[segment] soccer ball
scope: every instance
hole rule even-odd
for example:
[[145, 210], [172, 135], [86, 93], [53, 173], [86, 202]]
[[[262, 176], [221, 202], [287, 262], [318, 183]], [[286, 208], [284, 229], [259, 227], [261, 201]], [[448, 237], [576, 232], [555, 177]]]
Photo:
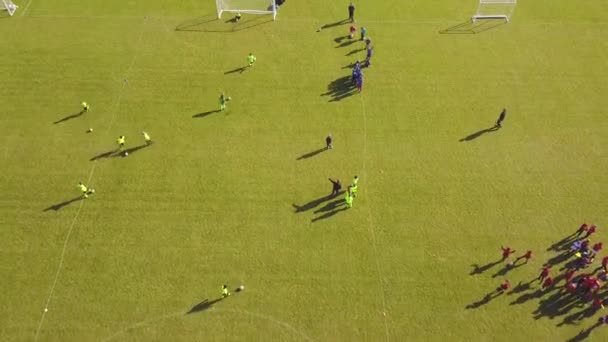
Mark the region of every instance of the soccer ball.
[[507, 267], [513, 267], [514, 265], [514, 263], [513, 262], [509, 262], [507, 265]]
[[227, 97], [227, 101], [231, 101], [233, 99], [230, 97], [231, 96]]
[[245, 289], [244, 285], [240, 285], [239, 288], [240, 291], [243, 291]]
[[124, 153], [124, 157], [126, 157], [130, 154], [129, 153], [125, 151]]
[[93, 194], [96, 192], [95, 189], [91, 188], [93, 189], [90, 189], [90, 193]]

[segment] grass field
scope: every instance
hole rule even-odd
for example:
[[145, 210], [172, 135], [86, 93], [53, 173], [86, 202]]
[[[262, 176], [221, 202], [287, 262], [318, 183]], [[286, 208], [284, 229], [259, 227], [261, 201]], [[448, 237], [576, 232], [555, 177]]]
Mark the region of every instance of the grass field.
[[[608, 339], [608, 327], [593, 328], [601, 313], [589, 313], [588, 306], [564, 305], [555, 290], [542, 294], [519, 288], [467, 310], [506, 278], [514, 285], [535, 278], [544, 262], [560, 259], [549, 247], [574, 231], [583, 221], [599, 225], [593, 241], [606, 240], [607, 175], [608, 1], [521, 0], [510, 23], [465, 24], [477, 5], [476, 1], [358, 0], [356, 16], [372, 38], [375, 51], [362, 94], [345, 93], [350, 64], [366, 55], [361, 41], [335, 40], [347, 34], [347, 25], [329, 25], [345, 18], [348, 1], [286, 1], [275, 23], [267, 16], [247, 16], [237, 24], [216, 20], [213, 1], [21, 0], [15, 17], [0, 17], [3, 46], [0, 55], [2, 174], [0, 181], [0, 341], [551, 341]], [[500, 258], [500, 245], [535, 251], [530, 263], [501, 275], [499, 265], [472, 276], [472, 264], [486, 265]], [[332, 208], [330, 177], [349, 181], [359, 174], [359, 192], [352, 209]], [[119, 134], [127, 137], [127, 149], [142, 145], [141, 130], [149, 132], [155, 144], [134, 151], [126, 158], [107, 155]], [[504, 106], [509, 110], [503, 129], [487, 132]], [[82, 201], [75, 185], [82, 180], [98, 192]], [[224, 284], [247, 289], [215, 303]], [[226, 112], [215, 112], [221, 90], [233, 98]], [[334, 149], [314, 154], [330, 131], [335, 139]], [[231, 73], [244, 65], [249, 51], [257, 55], [256, 67]], [[90, 103], [91, 111], [78, 116], [81, 100]]]

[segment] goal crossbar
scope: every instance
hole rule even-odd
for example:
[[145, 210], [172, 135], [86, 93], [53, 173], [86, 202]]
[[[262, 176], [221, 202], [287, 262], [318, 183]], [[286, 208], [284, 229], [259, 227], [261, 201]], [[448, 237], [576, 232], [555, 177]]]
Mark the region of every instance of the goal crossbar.
[[474, 22], [481, 19], [501, 19], [509, 22], [511, 16], [517, 3], [517, 0], [479, 0], [478, 8], [475, 14], [471, 17], [471, 21]]
[[275, 0], [216, 0], [217, 15], [220, 19], [223, 12], [235, 13], [242, 13], [262, 15], [269, 14], [273, 14], [273, 20], [276, 20], [277, 12], [278, 8]]

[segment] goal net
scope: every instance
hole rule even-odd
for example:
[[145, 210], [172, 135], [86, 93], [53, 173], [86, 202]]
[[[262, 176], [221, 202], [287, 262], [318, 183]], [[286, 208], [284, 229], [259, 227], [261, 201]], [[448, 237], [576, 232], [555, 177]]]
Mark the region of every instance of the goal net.
[[480, 19], [503, 19], [508, 22], [514, 11], [516, 4], [517, 0], [479, 0], [479, 3], [476, 14], [470, 19], [474, 22]]
[[272, 14], [275, 21], [277, 13], [277, 8], [275, 0], [216, 0], [217, 14], [220, 19], [223, 12], [243, 13], [258, 14]]
[[6, 10], [10, 16], [14, 15], [15, 11], [16, 11], [17, 7], [11, 0], [0, 0], [0, 10]]

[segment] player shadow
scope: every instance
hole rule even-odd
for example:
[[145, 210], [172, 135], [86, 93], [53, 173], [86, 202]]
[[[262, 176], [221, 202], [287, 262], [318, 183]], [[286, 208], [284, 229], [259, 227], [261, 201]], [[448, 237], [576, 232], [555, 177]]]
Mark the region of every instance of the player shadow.
[[506, 21], [503, 19], [486, 19], [482, 20], [478, 20], [475, 22], [468, 20], [464, 22], [447, 28], [439, 31], [440, 34], [475, 34], [483, 32], [497, 27], [506, 24]]
[[187, 32], [200, 32], [223, 33], [229, 33], [251, 28], [256, 26], [273, 22], [273, 18], [271, 14], [261, 15], [255, 15], [243, 17], [240, 21], [236, 22], [235, 20], [231, 19], [225, 21], [218, 19], [216, 14], [210, 14], [202, 17], [187, 20], [177, 25], [174, 31]]
[[301, 206], [300, 206], [296, 204], [292, 204], [292, 206], [296, 209], [294, 213], [298, 213], [310, 210], [316, 207], [322, 203], [332, 198], [331, 196], [325, 196], [318, 198], [311, 201]]
[[365, 48], [359, 48], [361, 49], [356, 49], [352, 50], [345, 55], [346, 56], [350, 56], [362, 51], [365, 51]]
[[488, 293], [481, 299], [480, 300], [467, 305], [465, 308], [468, 309], [476, 309], [487, 304], [494, 299], [502, 295], [504, 292], [497, 289]]
[[240, 67], [224, 72], [225, 76], [226, 74], [239, 73], [243, 73], [247, 68], [247, 66], [243, 66], [241, 67]]
[[567, 340], [567, 342], [579, 342], [583, 341], [588, 338], [593, 330], [602, 325], [602, 322], [598, 320], [595, 324], [594, 324], [588, 328], [580, 331], [577, 335]]
[[577, 240], [577, 236], [576, 232], [566, 237], [565, 237], [561, 240], [552, 244], [551, 246], [547, 248], [547, 251], [554, 251], [559, 252], [557, 251], [567, 250], [571, 244]]
[[295, 160], [298, 160], [307, 159], [315, 156], [327, 150], [327, 148], [321, 148], [314, 151], [306, 153], [300, 156]]
[[324, 206], [313, 212], [315, 213], [315, 214], [323, 212], [331, 211], [336, 209], [346, 204], [345, 200], [343, 199], [338, 199], [328, 203]]
[[579, 296], [563, 293], [555, 287], [553, 287], [548, 290], [544, 291], [543, 294], [547, 294], [554, 292], [552, 295], [547, 298], [540, 301], [539, 306], [534, 312], [534, 319], [538, 320], [543, 317], [553, 319], [558, 316], [567, 314], [571, 310], [581, 304]]
[[355, 38], [349, 38], [349, 36], [347, 35], [345, 36], [341, 36], [334, 39], [335, 42], [339, 44], [334, 48], [340, 48], [348, 46], [359, 41]]
[[90, 161], [95, 161], [100, 159], [105, 158], [111, 157], [114, 153], [119, 152], [118, 148], [113, 150], [101, 153], [91, 158]]
[[152, 145], [151, 143], [149, 144], [144, 143], [144, 144], [139, 145], [134, 147], [129, 148], [124, 150], [119, 153], [114, 154], [113, 157], [119, 157], [124, 156], [125, 153], [132, 154], [140, 150], [148, 147]]
[[332, 23], [324, 24], [322, 27], [321, 25], [321, 29], [326, 29], [338, 26], [349, 23], [350, 21], [349, 19], [346, 19]]
[[206, 299], [192, 307], [186, 314], [191, 314], [201, 312], [210, 308], [215, 304], [219, 302], [225, 298], [226, 297], [221, 297], [210, 301]]
[[566, 252], [563, 252], [547, 260], [545, 264], [552, 265], [550, 266], [555, 266], [567, 261], [571, 256], [571, 254]]
[[499, 260], [492, 262], [482, 266], [480, 266], [477, 264], [472, 264], [473, 270], [468, 274], [471, 275], [482, 274], [482, 273], [499, 264], [504, 260], [500, 259]]
[[523, 283], [520, 281], [517, 286], [514, 287], [511, 291], [507, 293], [508, 296], [520, 293], [527, 291], [531, 289], [531, 285], [533, 281], [533, 280], [530, 281], [526, 283]]
[[69, 120], [74, 119], [79, 117], [86, 112], [85, 110], [81, 110], [80, 112], [69, 115], [57, 121], [53, 122], [53, 124], [58, 124]]
[[461, 142], [466, 142], [474, 140], [487, 133], [497, 131], [500, 127], [496, 125], [489, 128], [483, 129], [469, 135], [459, 140]]
[[346, 210], [350, 208], [348, 207], [343, 207], [338, 209], [337, 209], [327, 212], [324, 214], [315, 218], [311, 219], [311, 223], [318, 222], [316, 221], [327, 219], [337, 214], [338, 213]]
[[[580, 320], [581, 321], [592, 316], [596, 313], [598, 309], [591, 307], [587, 307], [585, 308], [583, 303], [577, 302], [570, 305], [569, 310], [576, 308], [583, 308], [583, 309], [567, 316], [559, 323], [556, 326], [560, 327], [566, 325], [578, 325]], [[576, 297], [580, 302], [581, 298]]]
[[345, 98], [356, 94], [356, 90], [355, 86], [352, 81], [350, 76], [343, 76], [331, 82], [327, 87], [328, 91], [325, 93], [321, 94], [321, 96], [330, 96], [331, 98], [328, 102], [334, 102], [339, 101]]
[[60, 203], [55, 204], [48, 207], [43, 210], [44, 212], [52, 210], [54, 211], [58, 211], [64, 207], [72, 203], [83, 199], [85, 197], [81, 196], [78, 196]]
[[214, 110], [213, 110], [205, 112], [195, 114], [191, 117], [196, 118], [203, 118], [212, 114], [217, 113], [222, 111], [218, 109]]
[[504, 276], [510, 271], [522, 266], [526, 264], [524, 263], [517, 263], [519, 264], [514, 264], [510, 266], [507, 264], [504, 265], [503, 268], [502, 268], [494, 274], [491, 276], [494, 278]]

